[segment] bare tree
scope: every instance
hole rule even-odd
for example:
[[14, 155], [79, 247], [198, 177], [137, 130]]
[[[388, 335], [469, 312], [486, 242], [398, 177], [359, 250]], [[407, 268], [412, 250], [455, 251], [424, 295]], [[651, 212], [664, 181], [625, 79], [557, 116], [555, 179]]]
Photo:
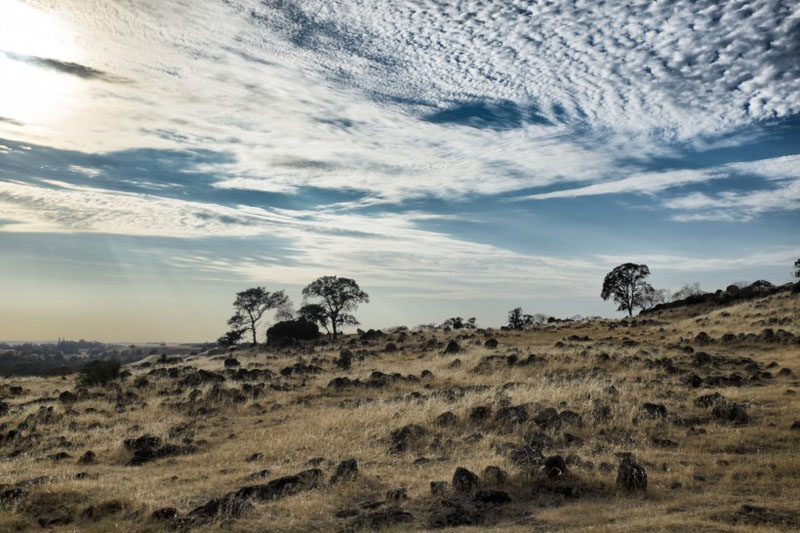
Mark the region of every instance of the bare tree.
[[667, 302], [669, 294], [666, 289], [655, 289], [649, 284], [645, 283], [642, 292], [641, 299], [641, 309], [646, 310], [651, 309], [660, 304]]
[[689, 297], [698, 295], [703, 294], [702, 290], [699, 283], [695, 283], [691, 284], [687, 284], [682, 287], [671, 295], [671, 301], [675, 301], [685, 299]]
[[650, 274], [649, 268], [643, 264], [626, 263], [616, 267], [605, 277], [601, 293], [601, 297], [605, 300], [612, 298], [618, 305], [618, 310], [627, 311], [630, 317], [636, 307], [641, 307], [643, 293], [647, 290], [652, 290], [651, 286], [643, 280]]

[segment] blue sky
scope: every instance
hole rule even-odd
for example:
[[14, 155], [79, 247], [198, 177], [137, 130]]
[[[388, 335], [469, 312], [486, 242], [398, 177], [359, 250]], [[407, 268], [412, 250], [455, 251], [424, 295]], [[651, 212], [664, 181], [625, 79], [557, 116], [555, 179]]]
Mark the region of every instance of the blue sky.
[[519, 305], [529, 312], [617, 316], [613, 305], [598, 298], [603, 275], [620, 262], [647, 262], [654, 286], [672, 289], [696, 281], [709, 291], [742, 280], [788, 281], [792, 263], [800, 254], [800, 9], [795, 2], [649, 2], [638, 4], [582, 2], [375, 2], [211, 1], [59, 2], [7, 0], [0, 22], [0, 337], [5, 339], [204, 340], [222, 334], [234, 292], [256, 284], [288, 291], [298, 305], [303, 285], [323, 274], [353, 276], [373, 298], [357, 314], [366, 328], [439, 322], [452, 315], [476, 316], [481, 325], [501, 325], [508, 309]]

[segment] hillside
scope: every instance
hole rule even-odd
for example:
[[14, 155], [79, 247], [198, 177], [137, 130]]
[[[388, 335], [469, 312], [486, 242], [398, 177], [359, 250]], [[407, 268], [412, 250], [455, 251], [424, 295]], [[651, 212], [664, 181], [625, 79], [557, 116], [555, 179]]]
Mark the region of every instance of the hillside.
[[131, 373], [117, 386], [76, 390], [73, 377], [3, 379], [0, 389], [0, 482], [0, 530], [125, 531], [275, 531], [420, 530], [459, 526], [459, 530], [536, 531], [767, 531], [800, 529], [800, 380], [800, 297], [784, 291], [722, 307], [664, 309], [631, 321], [600, 320], [551, 324], [526, 332], [492, 330], [378, 333], [346, 336], [336, 343], [274, 350], [237, 350], [230, 354], [150, 358], [124, 367]]

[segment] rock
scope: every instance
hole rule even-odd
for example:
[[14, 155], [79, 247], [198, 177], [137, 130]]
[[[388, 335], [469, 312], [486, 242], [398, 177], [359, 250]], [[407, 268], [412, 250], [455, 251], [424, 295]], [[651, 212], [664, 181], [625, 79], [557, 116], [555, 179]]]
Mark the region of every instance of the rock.
[[713, 339], [705, 332], [701, 332], [696, 335], [694, 339], [694, 343], [698, 345], [707, 345], [713, 343]]
[[385, 345], [384, 350], [384, 351], [389, 352], [396, 352], [398, 348], [396, 344], [392, 342], [390, 342]]
[[386, 501], [390, 503], [398, 503], [408, 499], [407, 489], [403, 487], [404, 488], [400, 488], [392, 489], [388, 490], [386, 494]]
[[650, 418], [665, 418], [667, 415], [667, 410], [663, 404], [648, 403], [644, 403], [641, 407], [646, 413]]
[[541, 427], [545, 429], [557, 423], [559, 418], [558, 413], [555, 409], [551, 408], [546, 408], [533, 417], [534, 422]]
[[634, 461], [631, 454], [621, 454], [621, 461], [618, 467], [616, 483], [619, 487], [627, 491], [634, 492], [644, 492], [647, 487], [647, 476], [646, 469]]
[[352, 481], [358, 478], [358, 468], [356, 459], [350, 458], [339, 463], [334, 474], [330, 479], [330, 484], [335, 484], [344, 481]]
[[447, 481], [431, 481], [430, 486], [431, 494], [434, 496], [443, 496], [445, 493], [449, 484]]
[[791, 430], [800, 430], [800, 420], [796, 420], [798, 421], [793, 422], [791, 426], [790, 427]]
[[495, 415], [495, 422], [501, 424], [510, 425], [521, 424], [527, 421], [529, 417], [527, 410], [524, 406], [520, 405], [521, 406], [515, 406], [505, 407], [498, 410]]
[[112, 500], [101, 503], [95, 506], [91, 506], [85, 509], [81, 514], [83, 519], [94, 521], [98, 521], [113, 515], [117, 514], [123, 510], [123, 504], [117, 500]]
[[510, 454], [510, 461], [517, 467], [530, 470], [541, 465], [544, 460], [541, 450], [537, 447], [528, 445], [524, 445], [514, 449]]
[[484, 505], [504, 505], [510, 503], [512, 500], [510, 496], [507, 492], [498, 490], [488, 489], [484, 489], [477, 491], [473, 499], [476, 503]]
[[694, 400], [694, 405], [697, 407], [710, 407], [721, 401], [725, 400], [724, 396], [718, 392], [713, 392], [715, 393], [703, 395], [698, 397]]
[[446, 427], [454, 425], [457, 421], [457, 418], [455, 414], [449, 411], [443, 413], [436, 418], [436, 425], [440, 427]]
[[157, 437], [149, 435], [144, 435], [134, 439], [126, 439], [123, 443], [126, 449], [133, 451], [134, 455], [126, 464], [128, 466], [139, 466], [145, 463], [162, 457], [175, 456], [195, 452], [196, 448], [190, 445], [181, 446], [170, 444], [161, 445], [161, 439]]
[[69, 453], [65, 452], [62, 451], [48, 456], [48, 459], [50, 459], [54, 461], [58, 461], [71, 458], [72, 457]]
[[728, 401], [717, 402], [712, 410], [712, 416], [719, 421], [723, 421], [732, 422], [736, 424], [744, 424], [748, 422], [749, 418], [744, 405]]
[[412, 513], [398, 508], [392, 508], [374, 512], [356, 519], [353, 523], [353, 529], [360, 530], [379, 531], [396, 525], [413, 521], [414, 517]]
[[58, 398], [61, 403], [67, 404], [71, 404], [77, 401], [78, 399], [77, 395], [70, 391], [64, 391], [60, 393]]
[[389, 439], [392, 445], [390, 450], [393, 452], [402, 452], [408, 449], [409, 446], [419, 441], [428, 434], [427, 429], [422, 426], [415, 424], [410, 424], [394, 430], [390, 434]]
[[430, 514], [427, 521], [427, 527], [431, 529], [438, 529], [456, 527], [475, 524], [478, 518], [475, 512], [467, 510], [463, 506], [456, 504], [435, 511]]
[[477, 422], [478, 421], [482, 421], [490, 417], [492, 411], [491, 406], [474, 406], [470, 411], [469, 417], [471, 421]]
[[150, 517], [152, 521], [168, 521], [175, 518], [177, 515], [177, 510], [173, 507], [165, 507], [154, 510]]
[[497, 347], [498, 346], [498, 342], [495, 338], [491, 338], [487, 340], [486, 340], [484, 344], [487, 348], [493, 349]]
[[563, 458], [559, 454], [548, 458], [544, 460], [543, 469], [546, 475], [552, 480], [557, 479], [568, 472], [567, 465]]
[[235, 368], [240, 366], [240, 362], [236, 359], [231, 357], [224, 359], [224, 367], [227, 368]]
[[188, 513], [188, 517], [197, 523], [204, 523], [208, 521], [223, 517], [228, 517], [235, 518], [240, 516], [249, 511], [254, 509], [254, 506], [245, 499], [236, 497], [232, 492], [228, 495], [210, 500], [204, 504], [195, 508]]
[[88, 450], [78, 459], [77, 464], [85, 465], [90, 464], [94, 464], [96, 461], [96, 455], [92, 450]]
[[446, 354], [454, 354], [460, 352], [461, 348], [459, 344], [454, 340], [450, 340], [447, 345], [444, 352]]
[[509, 478], [507, 473], [498, 466], [487, 466], [481, 474], [481, 478], [484, 483], [491, 486], [500, 486], [506, 484]]
[[261, 460], [263, 457], [263, 453], [257, 452], [255, 453], [254, 453], [246, 459], [245, 458], [245, 462], [255, 462]]
[[351, 368], [353, 355], [350, 350], [345, 349], [340, 352], [340, 356], [335, 362], [336, 367], [342, 370], [348, 370]]
[[462, 467], [458, 467], [455, 472], [451, 483], [456, 493], [464, 493], [469, 492], [477, 488], [480, 483], [479, 477], [472, 472]]

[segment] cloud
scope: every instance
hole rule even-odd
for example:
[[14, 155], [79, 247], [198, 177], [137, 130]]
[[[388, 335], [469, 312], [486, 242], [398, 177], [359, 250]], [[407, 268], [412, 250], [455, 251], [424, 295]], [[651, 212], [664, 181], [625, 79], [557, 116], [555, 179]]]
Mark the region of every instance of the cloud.
[[[158, 1], [126, 5], [48, 4], [87, 41], [101, 44], [64, 63], [100, 66], [136, 83], [114, 85], [83, 96], [75, 106], [76, 121], [63, 122], [36, 140], [53, 146], [91, 151], [110, 151], [141, 147], [193, 149], [199, 147], [231, 155], [232, 161], [208, 166], [219, 175], [220, 188], [283, 192], [305, 187], [357, 190], [385, 201], [401, 201], [409, 197], [460, 198], [471, 195], [491, 195], [577, 182], [602, 185], [615, 178], [638, 180], [642, 169], [618, 164], [621, 157], [674, 155], [690, 144], [736, 132], [740, 127], [800, 112], [800, 77], [791, 59], [797, 51], [798, 10], [757, 0], [746, 7], [710, 1], [626, 5], [560, 2], [546, 4], [373, 2], [351, 0], [331, 6], [289, 1], [263, 2], [175, 2], [166, 13]], [[321, 166], [286, 166], [285, 160], [325, 161]]]
[[34, 65], [39, 67], [53, 70], [58, 72], [75, 76], [85, 79], [95, 79], [109, 82], [120, 83], [126, 82], [129, 80], [78, 63], [50, 58], [39, 57], [9, 52], [4, 53], [10, 59]]
[[697, 192], [667, 200], [662, 204], [669, 209], [687, 211], [673, 216], [673, 220], [684, 222], [717, 220], [722, 221], [748, 221], [766, 212], [800, 210], [800, 179], [783, 182], [773, 189], [760, 191], [736, 192], [727, 191], [714, 195], [709, 195]]
[[710, 195], [700, 191], [661, 200], [661, 205], [670, 210], [691, 211], [671, 216], [674, 221], [689, 222], [716, 220], [721, 221], [748, 221], [764, 213], [775, 211], [784, 211], [800, 209], [800, 154], [745, 162], [731, 163], [710, 168], [642, 173], [624, 179], [604, 182], [581, 187], [529, 195], [513, 199], [513, 201], [540, 200], [614, 194], [654, 194], [670, 189], [709, 182], [729, 179], [739, 176], [763, 178], [769, 182], [769, 190], [725, 191]]

